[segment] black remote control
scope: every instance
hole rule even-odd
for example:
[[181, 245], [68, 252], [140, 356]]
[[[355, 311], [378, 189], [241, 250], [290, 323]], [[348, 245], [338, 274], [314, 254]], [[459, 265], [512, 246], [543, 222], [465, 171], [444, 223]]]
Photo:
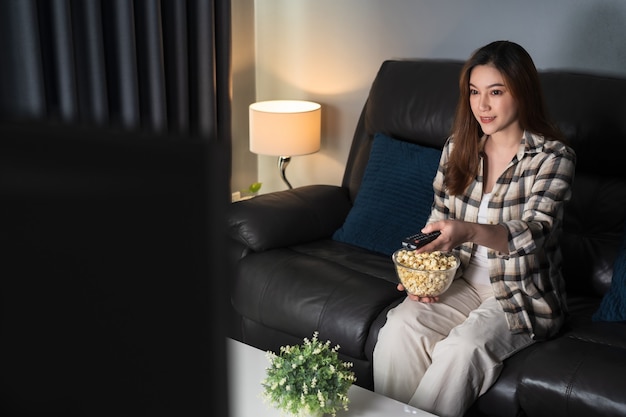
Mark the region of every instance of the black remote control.
[[403, 239], [402, 244], [406, 249], [413, 250], [417, 249], [436, 239], [440, 235], [440, 231], [436, 231], [429, 233], [423, 233], [421, 232], [410, 236]]

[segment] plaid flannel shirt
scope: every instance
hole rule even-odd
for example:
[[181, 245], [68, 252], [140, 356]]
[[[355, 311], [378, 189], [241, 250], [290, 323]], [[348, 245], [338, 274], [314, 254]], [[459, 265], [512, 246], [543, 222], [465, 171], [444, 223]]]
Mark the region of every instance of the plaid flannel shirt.
[[[502, 308], [511, 331], [517, 333], [526, 332], [539, 341], [553, 336], [563, 325], [567, 311], [564, 281], [561, 272], [561, 256], [559, 242], [561, 236], [564, 204], [571, 198], [571, 187], [574, 177], [576, 158], [575, 152], [569, 147], [558, 141], [547, 141], [541, 136], [525, 131], [518, 152], [498, 179], [492, 191], [487, 213], [488, 223], [501, 224], [508, 230], [508, 253], [502, 253], [489, 249], [488, 256], [490, 278], [495, 296]], [[462, 195], [449, 196], [443, 184], [447, 163], [454, 142], [451, 136], [444, 146], [439, 167], [433, 182], [434, 200], [429, 222], [444, 219], [456, 219], [477, 223], [479, 206], [483, 192], [483, 160], [481, 160], [479, 174]], [[462, 261], [462, 269], [468, 264], [475, 244], [467, 242], [454, 249]], [[486, 137], [481, 139], [483, 146]]]

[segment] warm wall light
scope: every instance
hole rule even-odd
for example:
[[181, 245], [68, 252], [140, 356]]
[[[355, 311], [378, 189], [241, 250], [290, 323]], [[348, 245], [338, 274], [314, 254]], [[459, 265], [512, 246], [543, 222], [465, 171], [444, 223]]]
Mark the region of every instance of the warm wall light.
[[310, 101], [286, 100], [273, 100], [254, 103], [249, 106], [250, 150], [257, 154], [279, 156], [278, 164], [282, 178], [289, 188], [293, 188], [286, 178], [285, 170], [292, 156], [309, 154], [319, 151], [320, 147], [321, 127], [321, 105]]

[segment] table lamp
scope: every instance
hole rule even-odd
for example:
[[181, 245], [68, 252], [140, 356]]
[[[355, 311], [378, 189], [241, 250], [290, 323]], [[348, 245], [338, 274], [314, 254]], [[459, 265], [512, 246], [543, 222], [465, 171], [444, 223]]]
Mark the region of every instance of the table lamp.
[[315, 153], [320, 150], [321, 124], [321, 105], [310, 101], [288, 100], [272, 100], [253, 103], [249, 107], [249, 143], [251, 152], [264, 155], [278, 156], [278, 166], [283, 180], [289, 189], [293, 188], [285, 176], [285, 170], [291, 159], [291, 156]]

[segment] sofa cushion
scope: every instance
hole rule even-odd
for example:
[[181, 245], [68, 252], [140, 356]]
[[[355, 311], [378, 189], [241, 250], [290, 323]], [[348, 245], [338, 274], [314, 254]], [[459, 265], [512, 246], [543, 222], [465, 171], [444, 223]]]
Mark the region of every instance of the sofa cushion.
[[599, 308], [593, 315], [593, 320], [598, 321], [626, 321], [626, 230], [623, 236], [619, 251], [613, 267], [613, 272], [610, 289], [603, 298]]
[[626, 380], [623, 376], [626, 372], [626, 351], [619, 346], [567, 337], [562, 337], [543, 343], [531, 352], [523, 364], [524, 368], [517, 389], [519, 400], [526, 416], [565, 417], [613, 416], [626, 416], [626, 404], [623, 399], [626, 388]]
[[396, 289], [397, 279], [391, 258], [364, 249], [328, 239], [289, 247], [249, 254], [239, 262], [238, 272], [232, 294], [232, 303], [237, 312], [243, 316], [274, 330], [302, 339], [319, 330], [320, 338], [327, 339], [341, 346], [341, 353], [350, 357], [365, 359], [365, 345], [372, 323], [387, 306], [405, 295]]
[[341, 228], [334, 233], [333, 239], [384, 254], [390, 255], [401, 246], [401, 242], [404, 237], [417, 232], [423, 227], [430, 213], [433, 199], [432, 181], [435, 175], [441, 155], [440, 150], [398, 140], [381, 133], [376, 133], [368, 162], [361, 185], [353, 206]]

